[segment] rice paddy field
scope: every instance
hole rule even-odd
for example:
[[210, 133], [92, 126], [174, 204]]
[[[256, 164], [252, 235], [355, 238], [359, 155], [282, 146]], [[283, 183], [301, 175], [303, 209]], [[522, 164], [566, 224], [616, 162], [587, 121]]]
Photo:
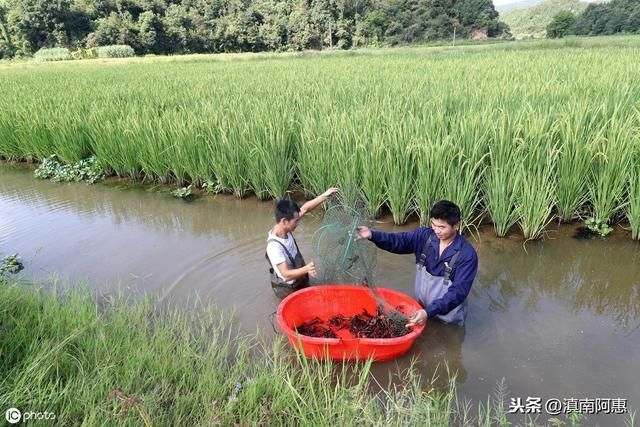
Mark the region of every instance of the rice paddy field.
[[524, 44], [521, 50], [508, 43], [480, 49], [466, 48], [408, 49], [332, 55], [274, 56], [247, 61], [223, 61], [189, 57], [168, 61], [70, 62], [32, 66], [6, 66], [0, 69], [0, 157], [11, 160], [41, 160], [52, 155], [70, 163], [95, 155], [106, 172], [122, 176], [181, 185], [214, 182], [216, 189], [243, 197], [252, 193], [261, 199], [278, 198], [291, 188], [301, 188], [308, 194], [318, 194], [330, 186], [356, 186], [365, 194], [372, 212], [390, 211], [398, 225], [415, 212], [425, 224], [431, 204], [445, 197], [461, 205], [466, 228], [490, 220], [497, 236], [505, 236], [515, 225], [527, 240], [539, 238], [550, 221], [592, 217], [608, 224], [621, 223], [638, 240], [640, 234], [640, 37], [609, 38], [606, 43]]

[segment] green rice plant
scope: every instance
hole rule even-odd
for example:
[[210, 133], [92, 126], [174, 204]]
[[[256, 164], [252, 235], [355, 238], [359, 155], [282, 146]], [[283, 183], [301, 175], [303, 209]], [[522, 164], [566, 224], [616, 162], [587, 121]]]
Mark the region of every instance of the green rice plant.
[[425, 141], [420, 141], [416, 143], [416, 167], [415, 196], [416, 208], [419, 215], [421, 225], [429, 225], [429, 213], [433, 205], [438, 201], [444, 198], [445, 191], [450, 182], [446, 173], [451, 161], [453, 144], [447, 139], [443, 141], [437, 141], [428, 139]]
[[92, 155], [91, 148], [91, 141], [84, 124], [80, 117], [86, 117], [86, 110], [82, 112], [82, 116], [76, 116], [68, 111], [71, 107], [64, 108], [57, 111], [52, 119], [55, 124], [49, 130], [49, 136], [52, 140], [54, 153], [62, 160], [68, 163], [75, 163]]
[[492, 139], [489, 143], [489, 165], [485, 174], [483, 194], [485, 206], [493, 222], [497, 237], [504, 237], [510, 229], [519, 219], [516, 207], [518, 194], [517, 167], [519, 163], [519, 152], [513, 142], [520, 131], [516, 126], [509, 123], [507, 119], [503, 119], [493, 130]]
[[[357, 146], [355, 139], [349, 132], [345, 132], [342, 136], [336, 136], [332, 151], [333, 155], [333, 162], [328, 166], [330, 170], [330, 182], [338, 186], [341, 190], [341, 196], [342, 202], [348, 206], [356, 206], [361, 197], [361, 190], [359, 187], [361, 166], [360, 165], [361, 158], [358, 155]], [[341, 129], [339, 126], [335, 129]]]
[[14, 111], [7, 111], [0, 115], [0, 157], [14, 161], [24, 159], [23, 151], [20, 146], [18, 138], [16, 138], [15, 124], [19, 122], [16, 120]]
[[[335, 185], [363, 190], [373, 213], [386, 204], [394, 213], [396, 221], [403, 221], [413, 207], [424, 225], [432, 204], [444, 197], [462, 206], [464, 229], [476, 225], [485, 214], [505, 234], [516, 217], [513, 187], [517, 162], [511, 162], [510, 155], [529, 132], [527, 116], [543, 119], [549, 141], [560, 144], [555, 174], [558, 216], [565, 221], [584, 213], [585, 206], [601, 212], [612, 189], [596, 188], [604, 184], [598, 177], [605, 166], [618, 171], [625, 166], [609, 153], [604, 144], [617, 144], [610, 123], [634, 122], [640, 90], [634, 79], [636, 59], [629, 48], [593, 49], [554, 45], [558, 50], [510, 49], [475, 51], [473, 55], [415, 54], [422, 51], [402, 49], [352, 56], [333, 55], [253, 61], [219, 61], [217, 57], [133, 60], [124, 67], [88, 62], [47, 66], [11, 66], [0, 73], [0, 158], [39, 160], [55, 154], [69, 164], [94, 154], [107, 173], [162, 182], [200, 185], [211, 180], [217, 188], [241, 196], [251, 189], [261, 198], [278, 197], [299, 184], [308, 195], [318, 194]], [[627, 200], [628, 184], [616, 198], [614, 217]], [[480, 70], [495, 69], [495, 80], [477, 80]], [[634, 132], [616, 124], [627, 140]], [[409, 150], [413, 172], [403, 167]], [[405, 180], [410, 178], [412, 197], [407, 195]], [[443, 143], [453, 148], [448, 152], [437, 153]], [[448, 161], [434, 161], [439, 156], [447, 157]], [[405, 206], [414, 197], [416, 206]]]
[[385, 179], [387, 199], [395, 224], [403, 224], [406, 220], [412, 208], [415, 182], [416, 161], [415, 156], [416, 145], [412, 137], [407, 125], [401, 125], [397, 128], [392, 130], [387, 134], [388, 145], [385, 149], [385, 164], [382, 173]]
[[53, 113], [50, 111], [46, 111], [29, 121], [28, 118], [32, 116], [31, 112], [21, 108], [17, 108], [17, 120], [14, 137], [21, 152], [21, 158], [28, 159], [42, 159], [56, 154], [55, 144], [51, 134], [51, 129], [54, 123], [49, 118]]
[[558, 143], [554, 141], [554, 130], [553, 115], [548, 113], [536, 112], [529, 108], [524, 112], [522, 136], [517, 138], [514, 142], [519, 150], [518, 165], [515, 171], [517, 183], [516, 211], [519, 218], [518, 222], [526, 240], [538, 239], [546, 226], [552, 219], [551, 213], [556, 203], [556, 175], [557, 171]]
[[447, 120], [443, 113], [444, 109], [440, 106], [434, 106], [432, 110], [416, 112], [416, 125], [415, 150], [414, 154], [416, 167], [415, 174], [414, 197], [415, 209], [419, 217], [421, 225], [429, 225], [429, 213], [434, 203], [442, 199], [447, 186], [446, 167], [452, 156], [450, 139], [447, 133], [448, 125]]
[[453, 201], [461, 208], [462, 218], [460, 231], [464, 232], [479, 222], [481, 215], [478, 211], [481, 199], [480, 192], [480, 184], [483, 179], [487, 166], [489, 130], [477, 122], [484, 115], [479, 115], [474, 119], [465, 120], [461, 119], [457, 120], [450, 137], [450, 159], [445, 166], [446, 185], [444, 185], [443, 198]]
[[595, 138], [593, 146], [594, 154], [588, 191], [589, 197], [593, 210], [593, 218], [605, 224], [610, 222], [614, 214], [624, 207], [624, 194], [628, 175], [633, 158], [634, 124], [631, 118], [612, 117]]
[[519, 224], [525, 239], [530, 240], [538, 239], [552, 218], [551, 214], [556, 201], [556, 173], [557, 145], [548, 143], [537, 138], [526, 141], [522, 141], [522, 153], [519, 159], [519, 166], [517, 170], [517, 195], [515, 203]]
[[316, 135], [316, 118], [312, 117], [306, 117], [301, 126], [300, 146], [298, 153], [297, 167], [300, 181], [307, 195], [316, 195], [320, 194], [330, 187], [337, 184], [332, 181], [334, 176], [331, 164], [335, 161], [334, 154], [335, 147], [329, 140], [320, 138]]
[[627, 194], [628, 200], [626, 206], [626, 215], [630, 225], [633, 239], [640, 240], [640, 142], [636, 141], [635, 153], [630, 172], [628, 175], [628, 181]]
[[224, 190], [232, 192], [237, 197], [243, 197], [249, 189], [249, 180], [246, 173], [247, 158], [250, 154], [250, 146], [246, 138], [246, 128], [244, 127], [242, 117], [235, 120], [231, 120], [221, 123], [217, 131], [215, 143], [216, 150], [214, 171], [219, 183]]
[[385, 191], [385, 179], [380, 172], [383, 168], [385, 160], [384, 153], [384, 141], [381, 132], [371, 132], [370, 137], [362, 139], [357, 145], [357, 154], [361, 167], [361, 175], [360, 186], [366, 198], [369, 211], [377, 218], [381, 208], [384, 204], [386, 200]]
[[176, 181], [172, 172], [174, 165], [173, 156], [176, 142], [174, 141], [171, 129], [164, 126], [162, 122], [154, 118], [151, 111], [143, 111], [136, 117], [129, 118], [127, 121], [127, 126], [132, 138], [140, 142], [138, 149], [139, 161], [144, 175], [150, 179], [162, 183], [168, 183]]
[[462, 216], [460, 231], [463, 233], [472, 226], [475, 225], [480, 217], [477, 213], [476, 210], [480, 202], [478, 182], [481, 182], [486, 168], [484, 161], [484, 156], [478, 158], [476, 153], [471, 153], [469, 157], [459, 149], [454, 155], [450, 162], [445, 166], [447, 169], [446, 174], [448, 181], [444, 188], [443, 198], [449, 200], [453, 201], [461, 208]]
[[[337, 186], [344, 190], [341, 196], [347, 205], [353, 206], [359, 196], [358, 185], [360, 181], [360, 159], [357, 147], [358, 135], [355, 131], [360, 118], [357, 114], [337, 112], [321, 117], [315, 118], [307, 117], [303, 123], [303, 135], [313, 135], [314, 140], [302, 146], [299, 155], [300, 160], [299, 167], [301, 176], [311, 176], [316, 180], [316, 184], [312, 184], [312, 194], [318, 194], [333, 186]], [[314, 160], [305, 152], [305, 147], [314, 147], [310, 152], [319, 157]], [[302, 179], [303, 183], [309, 179]], [[349, 188], [355, 190], [349, 192]]]
[[[205, 125], [195, 118], [184, 112], [181, 112], [163, 116], [163, 122], [169, 131], [167, 136], [173, 143], [167, 151], [167, 156], [172, 157], [171, 174], [179, 185], [188, 182], [197, 185], [213, 178], [213, 168], [208, 153], [212, 152], [207, 146]], [[175, 123], [181, 123], [177, 127]]]
[[556, 126], [556, 137], [559, 144], [559, 152], [557, 162], [557, 183], [556, 188], [558, 217], [563, 222], [570, 222], [575, 216], [579, 208], [586, 203], [588, 197], [587, 193], [588, 183], [585, 177], [589, 176], [592, 161], [591, 142], [594, 135], [593, 123], [599, 109], [592, 110], [590, 105], [574, 106], [561, 117]]
[[272, 198], [277, 199], [283, 198], [293, 179], [294, 163], [295, 134], [291, 130], [280, 124], [272, 122], [263, 124], [257, 128], [251, 129], [253, 145], [249, 163], [250, 167], [251, 185], [254, 192], [260, 199]]
[[109, 120], [96, 114], [87, 116], [87, 131], [88, 137], [91, 142], [91, 149], [105, 170], [112, 171], [119, 177], [126, 177], [139, 178], [142, 173], [142, 167], [138, 144], [133, 144], [135, 136], [126, 123], [126, 119], [124, 118]]

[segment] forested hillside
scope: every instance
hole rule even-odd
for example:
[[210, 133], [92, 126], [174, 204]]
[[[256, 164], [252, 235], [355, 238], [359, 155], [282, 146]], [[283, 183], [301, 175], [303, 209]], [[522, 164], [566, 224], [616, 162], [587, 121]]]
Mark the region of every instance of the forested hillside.
[[508, 25], [513, 36], [517, 38], [526, 38], [530, 37], [541, 38], [545, 37], [547, 26], [559, 12], [569, 11], [575, 14], [579, 14], [587, 8], [587, 3], [576, 0], [546, 0], [531, 7], [508, 11], [501, 14], [501, 20]]
[[75, 49], [114, 44], [128, 44], [139, 54], [158, 54], [295, 50], [421, 43], [451, 37], [455, 29], [457, 37], [471, 37], [475, 34], [490, 37], [501, 36], [505, 31], [491, 0], [169, 0], [0, 0], [0, 58], [32, 54], [42, 47], [66, 47]]

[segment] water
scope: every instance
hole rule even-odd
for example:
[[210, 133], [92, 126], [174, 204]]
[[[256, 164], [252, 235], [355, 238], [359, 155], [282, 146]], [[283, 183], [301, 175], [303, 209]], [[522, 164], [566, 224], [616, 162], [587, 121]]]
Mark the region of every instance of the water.
[[[542, 403], [551, 398], [623, 398], [631, 410], [640, 407], [640, 244], [631, 240], [628, 232], [619, 228], [608, 238], [580, 241], [571, 237], [576, 226], [551, 227], [546, 241], [524, 243], [517, 233], [505, 239], [496, 239], [490, 226], [482, 227], [476, 240], [469, 238], [479, 254], [479, 271], [469, 299], [469, 313], [465, 329], [430, 323], [409, 354], [392, 362], [376, 363], [373, 372], [383, 383], [390, 373], [408, 366], [413, 357], [425, 378], [431, 378], [437, 366], [446, 363], [457, 373], [457, 387], [462, 397], [483, 403], [504, 377], [507, 404], [511, 398], [541, 397]], [[61, 184], [33, 179], [29, 171], [0, 166], [0, 254], [19, 252], [25, 264], [24, 274], [48, 281], [54, 272], [60, 281], [72, 283], [82, 281], [95, 290], [110, 292], [121, 286], [125, 291], [157, 295], [166, 306], [182, 306], [195, 296], [224, 308], [235, 307], [234, 319], [245, 331], [273, 335], [269, 319], [278, 302], [269, 287], [264, 256], [266, 235], [272, 224], [272, 203], [224, 196], [202, 198], [190, 203], [172, 198], [167, 192], [141, 186], [126, 190], [109, 185]], [[377, 282], [413, 295], [414, 256], [400, 256], [378, 251]], [[310, 238], [321, 222], [321, 210], [304, 218], [295, 233], [301, 249], [308, 261], [314, 257]], [[624, 425], [624, 416], [602, 414], [590, 417], [583, 425]], [[385, 217], [377, 228], [388, 231], [412, 230], [416, 223], [397, 228]], [[550, 416], [543, 411], [538, 420], [542, 425]]]

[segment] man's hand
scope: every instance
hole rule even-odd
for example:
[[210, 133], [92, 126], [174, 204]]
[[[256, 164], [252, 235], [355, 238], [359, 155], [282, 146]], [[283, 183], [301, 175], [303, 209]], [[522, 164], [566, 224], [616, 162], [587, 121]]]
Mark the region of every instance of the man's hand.
[[407, 328], [416, 326], [421, 325], [425, 323], [427, 319], [427, 312], [423, 309], [421, 309], [416, 312], [409, 320], [409, 321], [406, 325]]
[[327, 198], [332, 195], [339, 191], [339, 189], [335, 187], [331, 187], [322, 194], [323, 197]]
[[355, 229], [357, 230], [356, 240], [365, 239], [371, 239], [371, 231], [368, 227], [364, 226], [359, 226]]
[[310, 262], [305, 266], [310, 277], [315, 278], [317, 277], [317, 273], [316, 271], [314, 262]]

